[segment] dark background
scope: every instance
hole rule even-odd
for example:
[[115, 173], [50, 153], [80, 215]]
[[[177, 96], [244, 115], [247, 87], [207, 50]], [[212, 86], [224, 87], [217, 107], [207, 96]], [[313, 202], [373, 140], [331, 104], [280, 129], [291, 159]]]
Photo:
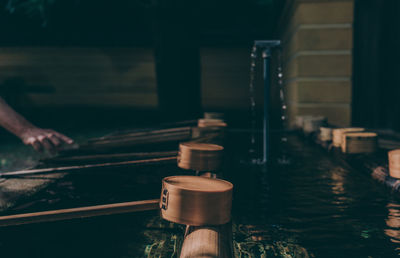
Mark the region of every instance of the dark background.
[[[2, 46], [10, 45], [71, 46], [147, 46], [155, 43], [160, 21], [164, 27], [184, 34], [189, 32], [198, 40], [200, 45], [236, 45], [251, 44], [252, 40], [261, 37], [267, 38], [272, 36], [276, 28], [279, 15], [285, 1], [275, 0], [216, 0], [191, 1], [175, 0], [125, 0], [110, 1], [100, 0], [96, 1], [90, 0], [22, 0], [0, 0], [0, 15], [2, 36], [0, 42]], [[175, 38], [181, 46], [187, 42], [181, 41], [178, 34], [168, 33], [170, 38]]]
[[[34, 1], [0, 0], [0, 46], [80, 46], [93, 47], [150, 46], [154, 48], [160, 109], [165, 120], [171, 120], [197, 116], [202, 112], [200, 104], [200, 82], [199, 47], [204, 46], [228, 47], [233, 46], [251, 46], [253, 40], [261, 38], [275, 38], [279, 37], [278, 22], [285, 1], [273, 0], [217, 0], [192, 1], [142, 0], [128, 1], [38, 0]], [[353, 125], [377, 128], [388, 128], [400, 130], [400, 78], [398, 74], [400, 70], [399, 60], [400, 56], [400, 2], [393, 0], [355, 0], [354, 44], [353, 55], [353, 82], [352, 119]], [[12, 92], [1, 92], [12, 101]], [[183, 111], [182, 106], [189, 107]]]
[[[246, 46], [250, 49], [255, 39], [278, 37], [278, 20], [285, 1], [277, 0], [217, 0], [192, 1], [174, 0], [155, 0], [111, 1], [101, 0], [95, 1], [85, 0], [0, 0], [0, 33], [0, 46], [10, 46], [103, 47], [150, 47], [154, 49], [159, 107], [159, 114], [150, 114], [141, 118], [141, 111], [135, 114], [136, 120], [151, 120], [157, 117], [162, 121], [191, 119], [202, 115], [200, 77], [201, 73], [199, 48], [203, 46], [224, 47]], [[124, 117], [133, 116], [132, 110], [98, 110], [77, 108], [79, 110], [18, 110], [34, 121], [46, 124], [46, 117], [62, 117], [66, 120], [74, 121], [90, 119], [102, 114], [102, 124], [109, 124], [103, 119], [106, 117], [124, 124]], [[0, 93], [12, 104], [13, 98], [19, 90], [18, 82], [6, 82], [10, 85], [0, 85]], [[54, 127], [54, 119], [49, 126]]]
[[353, 97], [353, 109], [352, 117], [354, 125], [375, 128], [387, 128], [400, 130], [400, 65], [399, 61], [400, 57], [400, 1], [392, 0], [355, 0], [354, 44]]

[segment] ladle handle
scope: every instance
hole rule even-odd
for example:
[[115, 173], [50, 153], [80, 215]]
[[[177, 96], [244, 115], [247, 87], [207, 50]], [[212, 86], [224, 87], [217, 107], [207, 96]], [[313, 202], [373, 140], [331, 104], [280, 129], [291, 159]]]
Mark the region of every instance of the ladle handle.
[[128, 202], [100, 205], [83, 207], [66, 209], [53, 210], [40, 212], [19, 214], [3, 216], [0, 216], [0, 226], [9, 226], [45, 222], [83, 218], [98, 216], [117, 214], [136, 212], [140, 211], [155, 210], [159, 210], [159, 199], [155, 199], [151, 200], [147, 200]]

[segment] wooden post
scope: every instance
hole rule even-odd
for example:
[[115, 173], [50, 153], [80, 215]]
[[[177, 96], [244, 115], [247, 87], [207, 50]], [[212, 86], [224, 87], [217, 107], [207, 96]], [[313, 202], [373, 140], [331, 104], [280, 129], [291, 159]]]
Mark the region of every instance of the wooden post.
[[388, 152], [389, 168], [390, 176], [394, 178], [400, 179], [400, 149], [396, 149]]
[[[210, 226], [186, 226], [185, 238], [182, 246], [181, 251], [180, 258], [188, 258], [192, 257], [201, 258], [233, 258], [233, 250], [232, 227], [232, 223], [230, 222], [224, 225]], [[206, 177], [212, 177], [216, 174], [208, 172], [200, 175]]]
[[341, 147], [342, 143], [343, 134], [353, 132], [362, 132], [366, 130], [363, 128], [336, 128], [338, 129], [333, 129], [332, 134], [332, 140], [333, 146], [338, 148]]
[[230, 222], [224, 225], [214, 226], [187, 227], [184, 241], [182, 246], [180, 258], [184, 258], [194, 257], [199, 258], [229, 258], [233, 257], [232, 234], [232, 226]]
[[378, 137], [376, 133], [366, 132], [359, 132], [355, 133], [347, 133], [343, 134], [342, 139], [341, 147], [343, 153], [353, 154], [358, 153], [372, 153], [376, 151], [378, 146]]

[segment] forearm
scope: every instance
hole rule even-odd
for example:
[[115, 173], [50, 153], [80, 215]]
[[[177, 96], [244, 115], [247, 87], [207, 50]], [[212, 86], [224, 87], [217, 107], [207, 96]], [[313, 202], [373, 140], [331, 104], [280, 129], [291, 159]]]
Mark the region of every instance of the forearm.
[[16, 112], [0, 97], [0, 125], [12, 133], [21, 138], [26, 131], [35, 128], [35, 126], [33, 125], [22, 116]]
[[22, 140], [24, 144], [32, 146], [35, 150], [40, 151], [47, 150], [51, 152], [56, 151], [60, 147], [65, 144], [72, 144], [73, 140], [62, 134], [50, 129], [44, 129], [36, 127], [15, 111], [0, 97], [0, 125], [9, 131], [14, 134]]

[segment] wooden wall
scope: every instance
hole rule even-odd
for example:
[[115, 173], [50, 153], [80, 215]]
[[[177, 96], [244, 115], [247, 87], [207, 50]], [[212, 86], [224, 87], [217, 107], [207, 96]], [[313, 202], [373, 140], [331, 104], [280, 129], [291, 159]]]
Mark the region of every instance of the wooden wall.
[[288, 96], [289, 118], [292, 124], [296, 115], [326, 115], [331, 123], [341, 126], [348, 126], [351, 121], [352, 74], [353, 20], [353, 0], [290, 0], [287, 5], [281, 23], [281, 29], [284, 53], [284, 65], [285, 87]]
[[[24, 107], [66, 107], [73, 106], [133, 108], [157, 109], [157, 91], [153, 50], [149, 48], [80, 48], [52, 47], [40, 48], [24, 47], [18, 48], [2, 47], [0, 51], [0, 87], [14, 87], [10, 81], [17, 81], [22, 85], [23, 103]], [[203, 108], [207, 110], [249, 109], [249, 97], [248, 92], [249, 78], [250, 50], [246, 46], [236, 48], [201, 48], [202, 96]], [[262, 100], [260, 92], [257, 102], [261, 104]], [[263, 84], [258, 83], [259, 92]]]
[[[10, 48], [0, 47], [0, 87], [10, 87], [10, 80], [16, 80], [23, 84], [23, 105], [30, 107], [63, 107], [76, 106], [157, 109], [157, 90], [153, 50], [149, 48], [106, 48], [32, 47]], [[283, 42], [285, 87], [289, 110], [289, 118], [292, 122], [296, 115], [310, 114], [327, 116], [331, 123], [343, 126], [349, 125], [351, 121], [352, 69], [353, 0], [288, 0], [280, 25], [281, 38]], [[250, 48], [245, 47], [227, 48], [222, 47], [218, 48], [201, 48], [201, 67], [202, 101], [204, 110], [249, 110], [249, 97], [248, 90], [249, 80]], [[256, 92], [258, 107], [262, 105], [262, 83], [259, 75]]]
[[13, 86], [5, 82], [12, 80], [24, 84], [23, 90], [24, 98], [24, 106], [40, 107], [45, 106], [83, 106], [156, 108], [157, 104], [156, 85], [153, 54], [151, 49], [142, 48], [33, 48], [23, 47], [25, 48], [0, 48], [0, 87]]

